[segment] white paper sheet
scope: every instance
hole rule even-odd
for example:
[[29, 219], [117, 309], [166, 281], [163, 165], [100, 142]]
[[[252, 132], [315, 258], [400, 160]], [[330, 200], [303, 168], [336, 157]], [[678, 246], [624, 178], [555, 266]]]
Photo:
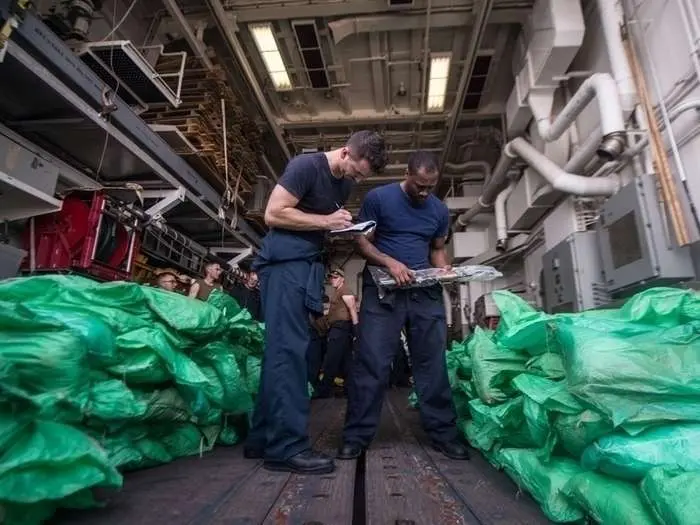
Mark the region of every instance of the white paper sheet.
[[336, 230], [332, 230], [328, 233], [331, 235], [356, 234], [366, 235], [372, 231], [373, 231], [376, 226], [376, 221], [365, 221], [367, 222], [358, 223], [346, 228]]

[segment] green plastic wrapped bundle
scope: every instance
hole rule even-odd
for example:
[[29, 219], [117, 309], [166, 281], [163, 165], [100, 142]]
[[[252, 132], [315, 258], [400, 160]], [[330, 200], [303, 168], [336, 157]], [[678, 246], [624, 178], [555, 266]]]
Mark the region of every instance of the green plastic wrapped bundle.
[[678, 469], [659, 467], [649, 471], [641, 483], [641, 491], [644, 499], [659, 523], [665, 525], [694, 525], [698, 523], [700, 515], [700, 470], [691, 472], [683, 472]]
[[97, 443], [81, 431], [71, 426], [49, 421], [33, 421], [29, 418], [6, 412], [0, 412], [0, 428], [4, 432], [0, 449], [0, 504], [9, 509], [14, 509], [13, 513], [20, 514], [15, 505], [36, 507], [29, 513], [50, 514], [59, 504], [60, 500], [77, 494], [86, 489], [94, 487], [120, 487], [123, 479], [108, 459], [107, 455]]
[[563, 490], [567, 483], [575, 476], [583, 472], [577, 462], [567, 458], [552, 458], [547, 461], [542, 460], [538, 451], [525, 449], [501, 449], [497, 454], [497, 460], [512, 479], [538, 502], [549, 519], [557, 523], [566, 523], [580, 521], [584, 516], [582, 510], [565, 496]]
[[97, 486], [119, 487], [122, 477], [115, 471], [155, 466], [183, 456], [203, 454], [217, 443], [236, 444], [258, 388], [264, 326], [256, 321], [231, 298], [220, 292], [211, 293], [211, 304], [132, 283], [98, 283], [76, 276], [46, 276], [0, 281], [0, 413], [0, 511], [9, 525], [34, 525], [49, 517], [58, 507], [79, 508], [95, 505], [90, 490]]
[[474, 447], [487, 452], [499, 447], [534, 447], [538, 445], [525, 422], [525, 418], [523, 410], [523, 397], [519, 396], [499, 405], [493, 406], [486, 405], [478, 399], [473, 400], [469, 403], [469, 407], [473, 423], [467, 437]]
[[492, 294], [502, 316], [495, 334], [478, 329], [466, 343], [471, 357], [471, 383], [479, 399], [468, 401], [457, 375], [457, 355], [447, 360], [451, 370], [451, 385], [460, 418], [458, 425], [463, 434], [495, 466], [503, 469], [534, 496], [550, 519], [559, 522], [575, 521], [585, 515], [603, 523], [697, 523], [700, 510], [695, 502], [700, 489], [700, 328], [700, 295], [690, 290], [654, 288], [631, 297], [622, 308], [552, 316], [536, 310], [514, 294], [502, 291]]
[[650, 510], [645, 504], [637, 487], [630, 483], [601, 475], [594, 472], [585, 472], [574, 476], [563, 488], [563, 493], [573, 502], [581, 508], [598, 523], [620, 525], [657, 525]]
[[515, 393], [510, 383], [513, 378], [526, 371], [527, 356], [499, 345], [492, 340], [492, 335], [477, 327], [467, 346], [471, 357], [473, 380], [476, 392], [481, 400], [488, 405], [498, 404], [505, 401]]
[[700, 310], [700, 299], [695, 292], [663, 289], [648, 290], [634, 297], [620, 311], [609, 311], [605, 316], [587, 317], [585, 313], [578, 316], [559, 317], [555, 319], [557, 339], [562, 348], [569, 387], [572, 393], [610, 418], [615, 427], [621, 426], [629, 433], [637, 433], [651, 426], [666, 422], [689, 421], [700, 421], [700, 318], [688, 317]]
[[649, 430], [637, 436], [618, 434], [602, 437], [585, 450], [581, 459], [582, 464], [585, 468], [599, 471], [618, 478], [636, 481], [641, 480], [652, 468], [661, 466], [675, 468], [685, 471], [693, 471], [700, 470], [700, 424], [685, 424], [665, 426]]
[[614, 431], [613, 425], [606, 416], [592, 409], [587, 409], [577, 414], [561, 414], [555, 420], [553, 425], [557, 435], [558, 442], [567, 453], [575, 458], [580, 458], [587, 446], [596, 440]]

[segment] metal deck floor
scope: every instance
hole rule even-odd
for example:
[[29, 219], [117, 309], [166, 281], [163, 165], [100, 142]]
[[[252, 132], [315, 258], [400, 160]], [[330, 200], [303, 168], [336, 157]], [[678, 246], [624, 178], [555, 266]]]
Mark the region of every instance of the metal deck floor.
[[[322, 476], [302, 476], [269, 472], [261, 468], [262, 462], [242, 458], [242, 447], [220, 447], [201, 458], [184, 458], [164, 466], [126, 474], [123, 491], [109, 495], [105, 508], [83, 511], [62, 512], [51, 523], [55, 525], [398, 525], [536, 525], [548, 523], [536, 504], [502, 473], [495, 470], [474, 450], [470, 461], [450, 461], [431, 449], [420, 428], [418, 412], [408, 407], [407, 390], [391, 391], [386, 400], [377, 437], [365, 456], [357, 461], [337, 461], [335, 473]], [[313, 401], [310, 433], [318, 448], [333, 453], [339, 442], [344, 414], [345, 400]]]

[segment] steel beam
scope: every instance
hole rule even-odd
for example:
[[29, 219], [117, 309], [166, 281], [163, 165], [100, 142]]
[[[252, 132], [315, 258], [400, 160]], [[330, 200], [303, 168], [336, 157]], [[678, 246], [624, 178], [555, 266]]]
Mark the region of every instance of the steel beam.
[[[388, 10], [386, 0], [353, 0], [330, 2], [326, 1], [297, 3], [291, 2], [286, 5], [272, 6], [257, 2], [252, 7], [239, 7], [235, 15], [235, 21], [239, 23], [245, 23], [285, 19], [312, 18], [330, 18], [360, 16], [375, 14], [386, 14]], [[462, 15], [472, 10], [473, 1], [441, 0], [433, 0], [433, 9], [438, 13], [443, 10], [453, 15]], [[522, 24], [531, 8], [515, 8], [494, 9], [494, 23], [511, 23]], [[402, 9], [396, 13], [396, 18], [400, 19], [413, 15], [424, 16], [427, 1], [419, 2], [411, 9]]]
[[207, 69], [212, 70], [214, 65], [210, 58], [208, 57], [205, 44], [197, 36], [177, 4], [176, 0], [162, 0], [170, 16], [175, 20], [182, 31], [185, 39], [193, 51], [195, 52]]
[[[340, 115], [337, 117], [327, 117], [315, 119], [293, 120], [278, 120], [280, 126], [285, 129], [290, 130], [298, 129], [349, 126], [355, 127], [362, 126], [372, 126], [382, 124], [415, 124], [419, 121], [428, 122], [445, 122], [446, 114], [422, 115], [416, 111], [403, 113], [399, 115], [392, 115], [380, 114], [361, 116], [354, 116]], [[459, 116], [459, 122], [467, 121], [471, 122], [492, 119], [501, 119], [501, 113], [464, 113]]]
[[143, 191], [142, 195], [144, 199], [161, 199], [156, 203], [144, 211], [155, 220], [162, 220], [165, 213], [171, 210], [181, 203], [185, 201], [186, 197], [186, 191], [184, 187], [181, 186], [173, 190], [149, 190]]
[[[221, 195], [210, 185], [160, 137], [117, 96], [113, 98], [117, 109], [110, 114], [109, 123], [99, 116], [102, 100], [102, 91], [106, 87], [103, 81], [46, 26], [33, 13], [27, 13], [22, 23], [13, 32], [10, 42], [14, 57], [31, 70], [51, 88], [61, 95], [93, 122], [112, 135], [119, 142], [149, 165], [160, 176], [174, 187], [182, 185], [216, 209], [220, 208], [222, 201]], [[240, 230], [256, 244], [260, 244], [260, 238], [250, 226], [242, 219], [237, 222]], [[0, 17], [7, 19], [11, 0], [0, 0]], [[53, 71], [59, 72], [68, 85], [59, 81]], [[25, 51], [25, 47], [31, 50], [38, 60]]]
[[446, 129], [447, 129], [443, 152], [440, 161], [440, 172], [443, 169], [453, 142], [460, 118], [461, 113], [468, 86], [476, 60], [493, 8], [495, 0], [481, 0], [478, 7], [472, 27], [471, 36], [466, 58], [463, 62], [463, 68], [457, 92], [452, 110], [448, 118]]

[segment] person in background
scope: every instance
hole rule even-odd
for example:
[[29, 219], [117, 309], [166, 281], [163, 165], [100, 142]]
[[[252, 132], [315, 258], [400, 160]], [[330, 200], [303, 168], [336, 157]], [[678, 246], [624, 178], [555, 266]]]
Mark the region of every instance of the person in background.
[[166, 271], [158, 274], [156, 282], [157, 287], [169, 291], [173, 292], [177, 292], [177, 288], [179, 284], [177, 276], [171, 272]]
[[328, 303], [324, 301], [324, 315], [317, 318], [310, 316], [311, 330], [311, 335], [309, 349], [307, 354], [308, 376], [308, 380], [314, 390], [314, 397], [318, 397], [317, 391], [319, 386], [319, 376], [321, 369], [327, 350], [327, 344], [328, 322], [327, 316], [328, 310]]
[[349, 227], [352, 223], [352, 215], [342, 207], [348, 198], [354, 182], [362, 181], [372, 173], [381, 171], [388, 160], [384, 139], [374, 131], [361, 131], [351, 135], [345, 145], [332, 151], [300, 155], [291, 160], [270, 195], [265, 212], [265, 222], [270, 229], [263, 242], [252, 269], [258, 273], [266, 331], [260, 385], [250, 431], [244, 449], [244, 456], [248, 458], [264, 458], [264, 469], [311, 474], [331, 473], [335, 468], [333, 458], [311, 449], [307, 431], [309, 410], [307, 355], [311, 337], [309, 314], [320, 317], [323, 307], [324, 266], [322, 258], [325, 238], [327, 231]]
[[318, 397], [331, 397], [335, 378], [341, 378], [346, 381], [348, 367], [352, 357], [353, 341], [357, 334], [358, 316], [355, 297], [346, 284], [343, 269], [335, 269], [329, 273], [329, 279], [334, 291], [331, 297], [328, 315], [328, 323], [329, 327], [326, 354], [323, 364], [323, 379], [319, 382]]
[[210, 262], [205, 264], [204, 269], [204, 278], [200, 279], [195, 279], [191, 285], [188, 295], [191, 298], [195, 298], [205, 302], [214, 289], [222, 290], [222, 285], [217, 282], [221, 275], [223, 270], [219, 264], [215, 262]]
[[[422, 423], [435, 448], [451, 459], [468, 459], [467, 447], [457, 438], [456, 415], [446, 369], [447, 331], [442, 289], [439, 285], [435, 287], [399, 289], [384, 294], [381, 299], [367, 267], [365, 266], [360, 317], [361, 327], [358, 348], [351, 369], [348, 385], [348, 403], [342, 445], [338, 453], [338, 459], [356, 459], [370, 443], [376, 432], [392, 362], [396, 352], [402, 328], [407, 327], [408, 344]], [[432, 194], [439, 180], [438, 160], [432, 153], [420, 151], [410, 155], [405, 181], [372, 189], [364, 199], [359, 216], [360, 221], [376, 220], [376, 228], [371, 237], [357, 237], [358, 248], [369, 264], [385, 267], [400, 287], [413, 282], [413, 271], [433, 267], [450, 269], [444, 245], [450, 225], [447, 206]]]

